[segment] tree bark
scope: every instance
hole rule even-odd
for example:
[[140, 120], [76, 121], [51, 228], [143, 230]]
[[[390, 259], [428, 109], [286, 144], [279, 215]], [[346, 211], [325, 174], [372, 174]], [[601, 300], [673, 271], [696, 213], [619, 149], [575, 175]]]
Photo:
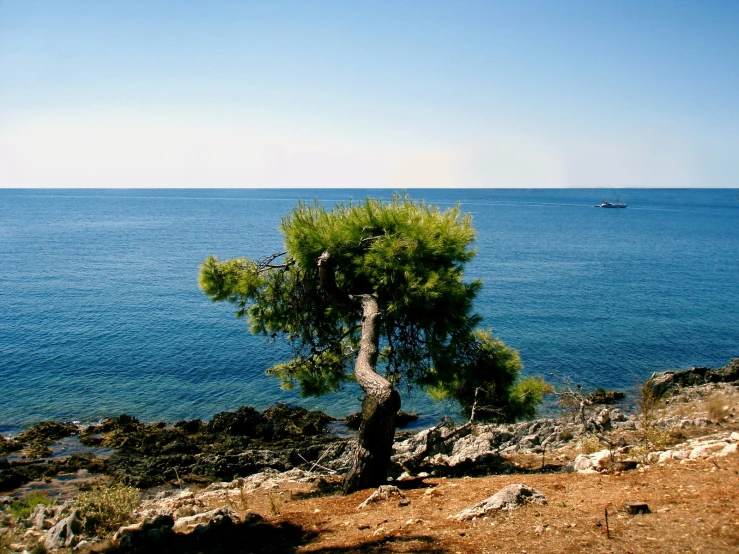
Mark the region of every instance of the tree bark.
[[386, 483], [395, 430], [395, 417], [401, 406], [400, 396], [390, 383], [375, 371], [379, 350], [380, 320], [381, 315], [377, 298], [373, 294], [349, 295], [337, 287], [333, 263], [329, 252], [325, 250], [317, 260], [319, 276], [322, 286], [334, 303], [341, 305], [360, 300], [362, 305], [362, 325], [359, 350], [355, 364], [355, 378], [365, 394], [362, 406], [362, 419], [359, 430], [358, 444], [351, 469], [344, 483], [344, 494], [358, 490], [377, 487]]
[[394, 439], [395, 417], [401, 405], [400, 396], [392, 387], [390, 383], [375, 371], [379, 348], [379, 334], [380, 312], [377, 298], [373, 295], [361, 295], [363, 314], [360, 347], [355, 366], [355, 378], [366, 395], [362, 407], [362, 420], [360, 426], [358, 443], [352, 467], [344, 483], [344, 494], [358, 490], [377, 487], [387, 483], [387, 475]]

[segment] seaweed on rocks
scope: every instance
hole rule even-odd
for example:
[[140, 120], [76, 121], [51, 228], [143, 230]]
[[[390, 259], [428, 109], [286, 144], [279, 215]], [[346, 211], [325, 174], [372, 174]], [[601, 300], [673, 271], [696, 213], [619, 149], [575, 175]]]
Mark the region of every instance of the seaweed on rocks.
[[625, 393], [614, 390], [606, 390], [602, 388], [598, 388], [589, 394], [587, 398], [592, 404], [599, 405], [608, 405], [617, 403], [625, 398]]
[[179, 421], [170, 427], [158, 423], [144, 424], [129, 416], [105, 419], [99, 425], [88, 428], [81, 439], [86, 443], [114, 447], [116, 451], [107, 462], [107, 472], [138, 487], [148, 487], [166, 483], [199, 482], [245, 476], [269, 468], [284, 471], [300, 464], [314, 462], [320, 457], [321, 445], [340, 440], [325, 433], [325, 426], [334, 419], [321, 412], [280, 404], [261, 413], [246, 405], [233, 412], [220, 412], [207, 423], [197, 420]]
[[50, 421], [44, 421], [32, 427], [11, 440], [4, 440], [0, 442], [0, 454], [25, 449], [27, 458], [39, 458], [46, 457], [51, 455], [51, 451], [48, 447], [55, 442], [68, 436], [77, 434], [80, 430], [76, 425], [69, 423]]
[[7, 439], [0, 434], [0, 455], [6, 455], [19, 450], [23, 448], [22, 444], [13, 439]]

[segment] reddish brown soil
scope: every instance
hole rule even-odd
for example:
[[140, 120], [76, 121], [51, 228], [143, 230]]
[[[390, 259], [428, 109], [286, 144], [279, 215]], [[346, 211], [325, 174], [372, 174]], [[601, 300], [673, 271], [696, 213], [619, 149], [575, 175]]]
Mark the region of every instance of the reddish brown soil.
[[[306, 485], [290, 484], [267, 495], [250, 494], [248, 510], [262, 515], [269, 523], [297, 525], [309, 534], [295, 551], [302, 553], [396, 552], [481, 553], [489, 552], [532, 553], [588, 553], [592, 552], [641, 553], [700, 552], [722, 554], [739, 551], [739, 455], [724, 458], [658, 465], [617, 475], [551, 474], [511, 475], [456, 479], [426, 479], [427, 487], [404, 491], [411, 504], [400, 508], [397, 501], [380, 502], [360, 511], [356, 508], [372, 491], [363, 491], [347, 496], [328, 496], [301, 498], [301, 489], [308, 490]], [[532, 505], [469, 522], [458, 522], [448, 517], [486, 498], [508, 484], [518, 482], [537, 488], [548, 498], [547, 506]], [[623, 508], [625, 502], [647, 502], [652, 513], [642, 515], [627, 515]], [[608, 510], [608, 530], [604, 519]]]

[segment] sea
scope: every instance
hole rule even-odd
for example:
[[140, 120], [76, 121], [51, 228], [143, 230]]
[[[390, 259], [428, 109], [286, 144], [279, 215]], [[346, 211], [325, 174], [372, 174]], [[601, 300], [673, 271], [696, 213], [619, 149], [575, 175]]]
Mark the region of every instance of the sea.
[[[249, 334], [245, 321], [236, 319], [231, 304], [210, 302], [197, 287], [198, 266], [207, 257], [261, 257], [282, 250], [279, 222], [301, 200], [332, 206], [339, 202], [391, 197], [391, 190], [307, 189], [127, 189], [0, 190], [0, 433], [8, 435], [46, 419], [94, 422], [103, 417], [125, 413], [146, 421], [208, 420], [213, 414], [249, 405], [260, 410], [280, 402], [320, 410], [338, 417], [360, 410], [361, 393], [355, 385], [323, 397], [302, 399], [297, 391], [284, 390], [264, 370], [290, 356], [289, 346]], [[474, 308], [496, 335], [520, 352], [526, 375], [540, 375], [551, 382], [631, 391], [653, 372], [697, 366], [720, 367], [739, 354], [739, 200], [735, 189], [414, 189], [406, 192], [413, 198], [446, 207], [457, 205], [472, 215], [477, 234], [477, 257], [466, 267], [466, 278], [484, 281]], [[432, 401], [421, 390], [402, 391], [403, 409], [419, 413], [418, 427], [458, 414], [455, 403]], [[629, 204], [626, 209], [594, 209], [604, 198]]]

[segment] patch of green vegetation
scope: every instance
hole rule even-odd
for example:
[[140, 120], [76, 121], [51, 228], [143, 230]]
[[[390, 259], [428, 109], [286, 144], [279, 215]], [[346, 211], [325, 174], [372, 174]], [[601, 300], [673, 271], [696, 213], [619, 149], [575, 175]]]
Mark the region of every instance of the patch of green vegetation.
[[137, 488], [128, 486], [121, 483], [110, 485], [101, 485], [80, 493], [77, 499], [77, 506], [82, 517], [86, 518], [88, 526], [94, 531], [112, 531], [128, 522], [132, 513], [138, 506], [140, 502], [140, 492]]
[[46, 491], [33, 491], [24, 496], [23, 500], [18, 500], [11, 502], [9, 509], [11, 514], [18, 519], [22, 519], [28, 517], [33, 511], [36, 506], [40, 504], [47, 505], [51, 505], [55, 503], [54, 499], [48, 498]]

